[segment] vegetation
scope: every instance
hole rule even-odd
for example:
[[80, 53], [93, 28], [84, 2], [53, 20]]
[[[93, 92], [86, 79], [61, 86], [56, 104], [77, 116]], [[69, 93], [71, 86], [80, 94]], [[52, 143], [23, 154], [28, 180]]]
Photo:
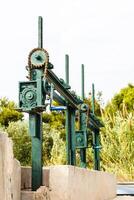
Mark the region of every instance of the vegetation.
[[104, 111], [103, 113], [102, 111], [102, 119], [105, 126], [101, 131], [101, 143], [103, 148], [102, 149], [101, 154], [102, 162], [102, 167], [104, 170], [112, 172], [116, 174], [119, 180], [133, 180], [134, 178], [134, 163], [133, 159], [134, 153], [134, 110], [133, 112], [134, 104], [134, 86], [130, 84], [128, 86], [122, 89], [119, 93], [115, 95], [111, 101], [106, 107]]
[[17, 107], [13, 101], [9, 101], [8, 99], [4, 97], [5, 98], [1, 98], [0, 101], [0, 124], [7, 127], [10, 121], [11, 122], [21, 120], [23, 119], [23, 114], [15, 110], [16, 107], [17, 109]]
[[105, 110], [109, 113], [112, 114], [113, 112], [113, 114], [117, 111], [121, 111], [125, 112], [126, 109], [128, 113], [129, 112], [132, 112], [134, 108], [134, 85], [130, 84], [128, 84], [128, 86], [120, 90], [120, 92], [113, 97], [110, 103], [106, 106]]
[[112, 172], [117, 175], [118, 179], [121, 180], [134, 180], [134, 159], [133, 161], [134, 153], [134, 112], [128, 113], [126, 113], [125, 117], [123, 111], [118, 111], [118, 112], [111, 116], [111, 115], [105, 112], [102, 116], [103, 122], [105, 123], [105, 127], [101, 129], [101, 144], [103, 148], [102, 147], [101, 156], [102, 160], [101, 162], [103, 170], [107, 171]]
[[[99, 94], [99, 97], [96, 101], [96, 110], [97, 116], [99, 116], [105, 125], [101, 130], [100, 136], [102, 148], [101, 153], [101, 168], [105, 171], [112, 172], [116, 174], [119, 180], [134, 180], [134, 163], [133, 159], [134, 155], [134, 110], [133, 112], [134, 104], [134, 86], [131, 84], [124, 88], [117, 94], [113, 98], [103, 110], [102, 110], [100, 105], [101, 101], [101, 94]], [[31, 140], [28, 134], [28, 123], [22, 120], [24, 116], [13, 109], [17, 106], [15, 106], [14, 102], [11, 102], [5, 98], [0, 99], [0, 109], [1, 113], [0, 118], [0, 129], [6, 131], [12, 139], [14, 143], [14, 149], [15, 157], [20, 161], [22, 165], [31, 165]], [[65, 164], [66, 162], [66, 156], [65, 133], [65, 112], [56, 113], [58, 112], [52, 112], [50, 113], [43, 113], [43, 161], [44, 165]], [[93, 168], [93, 152], [91, 147], [87, 151], [87, 162], [89, 168]], [[84, 101], [91, 106], [91, 99], [90, 97]], [[80, 154], [77, 154], [78, 159]], [[92, 142], [90, 139], [90, 143]], [[79, 165], [79, 158], [78, 163]]]

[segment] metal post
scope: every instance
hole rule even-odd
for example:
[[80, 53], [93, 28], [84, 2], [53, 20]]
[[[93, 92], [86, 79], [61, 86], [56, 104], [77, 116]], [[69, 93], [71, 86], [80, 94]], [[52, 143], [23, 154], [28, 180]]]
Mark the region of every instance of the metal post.
[[[99, 137], [99, 131], [97, 130], [93, 132], [93, 142], [94, 156], [94, 169], [96, 170], [100, 170], [100, 159], [99, 148], [100, 144]], [[95, 114], [95, 93], [94, 84], [92, 84], [92, 113]]]
[[[81, 68], [81, 95], [83, 102], [85, 98], [85, 93], [84, 88], [85, 90], [84, 85], [85, 82], [84, 77], [84, 66], [82, 63]], [[82, 148], [84, 149], [80, 149], [80, 156], [81, 162], [80, 166], [84, 168], [86, 168], [86, 148]], [[86, 113], [82, 113], [81, 111], [80, 116], [80, 130], [87, 131], [85, 130], [86, 128], [86, 123], [85, 125], [86, 119]]]
[[99, 133], [100, 132], [96, 130], [93, 134], [94, 134], [94, 143], [93, 141], [94, 145], [93, 143], [94, 147], [94, 169], [96, 170], [100, 170], [100, 151], [99, 153], [100, 146]]
[[71, 124], [69, 126], [71, 129], [70, 136], [71, 134], [71, 150], [70, 154], [71, 158], [70, 164], [72, 165], [76, 165], [76, 155], [75, 140], [75, 109], [71, 109], [70, 107], [69, 112], [71, 120]]
[[94, 84], [92, 84], [92, 113], [95, 114], [95, 93]]
[[[29, 115], [30, 127], [29, 125], [30, 132], [32, 136], [32, 190], [34, 191], [38, 189], [42, 184], [42, 115], [41, 113], [37, 113], [35, 114], [31, 114]], [[39, 17], [38, 20], [38, 47], [41, 48], [43, 47], [43, 21], [42, 17]], [[41, 77], [41, 73], [38, 73], [39, 70], [37, 68], [36, 73], [36, 79], [40, 79]]]
[[66, 84], [69, 84], [69, 55], [65, 55], [65, 78]]
[[38, 18], [38, 46], [39, 48], [43, 48], [43, 19], [40, 15]]
[[84, 86], [85, 82], [84, 73], [84, 65], [82, 63], [81, 68], [81, 96], [83, 101], [85, 97], [85, 93], [84, 88], [85, 90]]
[[[68, 166], [70, 163], [71, 165], [71, 113], [70, 115], [71, 111], [68, 105], [68, 102], [66, 102], [67, 106], [66, 115], [66, 157]], [[69, 55], [65, 55], [65, 81], [68, 85], [69, 83]]]
[[32, 137], [32, 190], [35, 191], [42, 185], [42, 123], [41, 119], [42, 119], [40, 114], [29, 114], [29, 130]]

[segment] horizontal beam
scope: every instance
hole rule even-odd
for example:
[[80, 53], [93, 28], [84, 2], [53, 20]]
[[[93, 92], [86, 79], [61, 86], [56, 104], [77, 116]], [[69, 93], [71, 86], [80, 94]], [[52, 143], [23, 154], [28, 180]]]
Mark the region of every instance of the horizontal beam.
[[59, 95], [54, 91], [53, 96], [54, 101], [58, 102], [59, 104], [65, 106], [66, 104], [65, 100]]
[[93, 113], [89, 113], [89, 118], [88, 125], [90, 129], [94, 131], [94, 130], [98, 130], [102, 127], [104, 126], [100, 121]]
[[53, 84], [55, 89], [60, 93], [60, 96], [61, 94], [70, 105], [72, 107], [75, 109], [78, 109], [78, 106], [81, 102], [78, 98], [71, 94], [71, 92], [65, 88], [65, 87], [61, 82], [59, 78], [51, 71], [53, 70], [48, 69], [46, 74], [46, 78], [48, 82]]

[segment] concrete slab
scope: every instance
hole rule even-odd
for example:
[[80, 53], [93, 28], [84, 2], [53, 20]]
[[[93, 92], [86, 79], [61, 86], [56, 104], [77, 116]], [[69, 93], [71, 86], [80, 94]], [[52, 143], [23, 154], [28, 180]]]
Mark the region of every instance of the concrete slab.
[[[21, 190], [30, 190], [31, 188], [31, 167], [26, 167], [22, 166], [21, 169]], [[42, 185], [48, 187], [49, 187], [49, 168], [47, 167], [43, 167], [43, 178], [42, 182], [43, 181]]]
[[49, 186], [51, 190], [50, 193], [50, 199], [55, 200], [90, 200], [88, 199], [97, 200], [107, 200], [112, 199], [116, 197], [116, 180], [114, 175], [108, 173], [97, 171], [91, 171], [77, 167], [71, 166], [52, 166], [54, 167], [50, 167], [50, 171]]
[[20, 200], [20, 190], [21, 176], [21, 172], [20, 165], [18, 161], [14, 159], [13, 152], [13, 145], [11, 139], [10, 140], [6, 134], [7, 133], [0, 133], [0, 196], [1, 200]]
[[41, 186], [36, 192], [30, 191], [21, 191], [21, 200], [50, 200], [49, 191], [47, 187], [43, 186]]
[[[115, 177], [111, 174], [105, 172], [95, 171], [90, 171], [86, 169], [83, 169], [78, 167], [61, 165], [62, 166], [52, 166], [49, 168], [44, 168], [43, 171], [43, 184], [49, 186], [49, 189], [47, 191], [47, 195], [49, 195], [49, 199], [54, 200], [90, 200], [88, 199], [95, 200], [107, 200], [114, 199], [116, 196], [116, 181]], [[27, 168], [23, 167], [22, 170], [22, 181], [21, 181], [23, 190], [24, 189], [30, 189], [31, 187], [31, 168]], [[33, 195], [35, 192], [22, 191], [22, 200], [34, 200], [34, 195]]]

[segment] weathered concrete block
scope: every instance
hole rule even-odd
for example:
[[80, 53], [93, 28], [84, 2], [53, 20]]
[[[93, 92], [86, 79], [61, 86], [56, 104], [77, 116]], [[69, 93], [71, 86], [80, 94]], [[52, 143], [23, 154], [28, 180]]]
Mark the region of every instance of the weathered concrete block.
[[[31, 189], [31, 167], [21, 167], [21, 189], [24, 190]], [[48, 187], [49, 185], [49, 168], [47, 167], [43, 167], [43, 174], [42, 185]]]
[[116, 181], [115, 176], [108, 173], [97, 171], [89, 171], [89, 170], [76, 167], [72, 166], [52, 166], [54, 167], [50, 167], [50, 171], [49, 186], [51, 190], [50, 193], [50, 199], [55, 200], [105, 200], [114, 199], [116, 196]]
[[25, 166], [21, 167], [21, 189], [23, 190], [27, 189], [31, 189], [31, 167], [23, 167]]
[[18, 161], [14, 159], [13, 154], [13, 146], [12, 142], [7, 136], [5, 133], [0, 133], [0, 196], [1, 200], [20, 200], [20, 188], [21, 174], [20, 165]]
[[21, 200], [50, 200], [49, 193], [49, 191], [47, 187], [43, 186], [41, 186], [36, 192], [28, 191], [22, 191], [21, 194]]

